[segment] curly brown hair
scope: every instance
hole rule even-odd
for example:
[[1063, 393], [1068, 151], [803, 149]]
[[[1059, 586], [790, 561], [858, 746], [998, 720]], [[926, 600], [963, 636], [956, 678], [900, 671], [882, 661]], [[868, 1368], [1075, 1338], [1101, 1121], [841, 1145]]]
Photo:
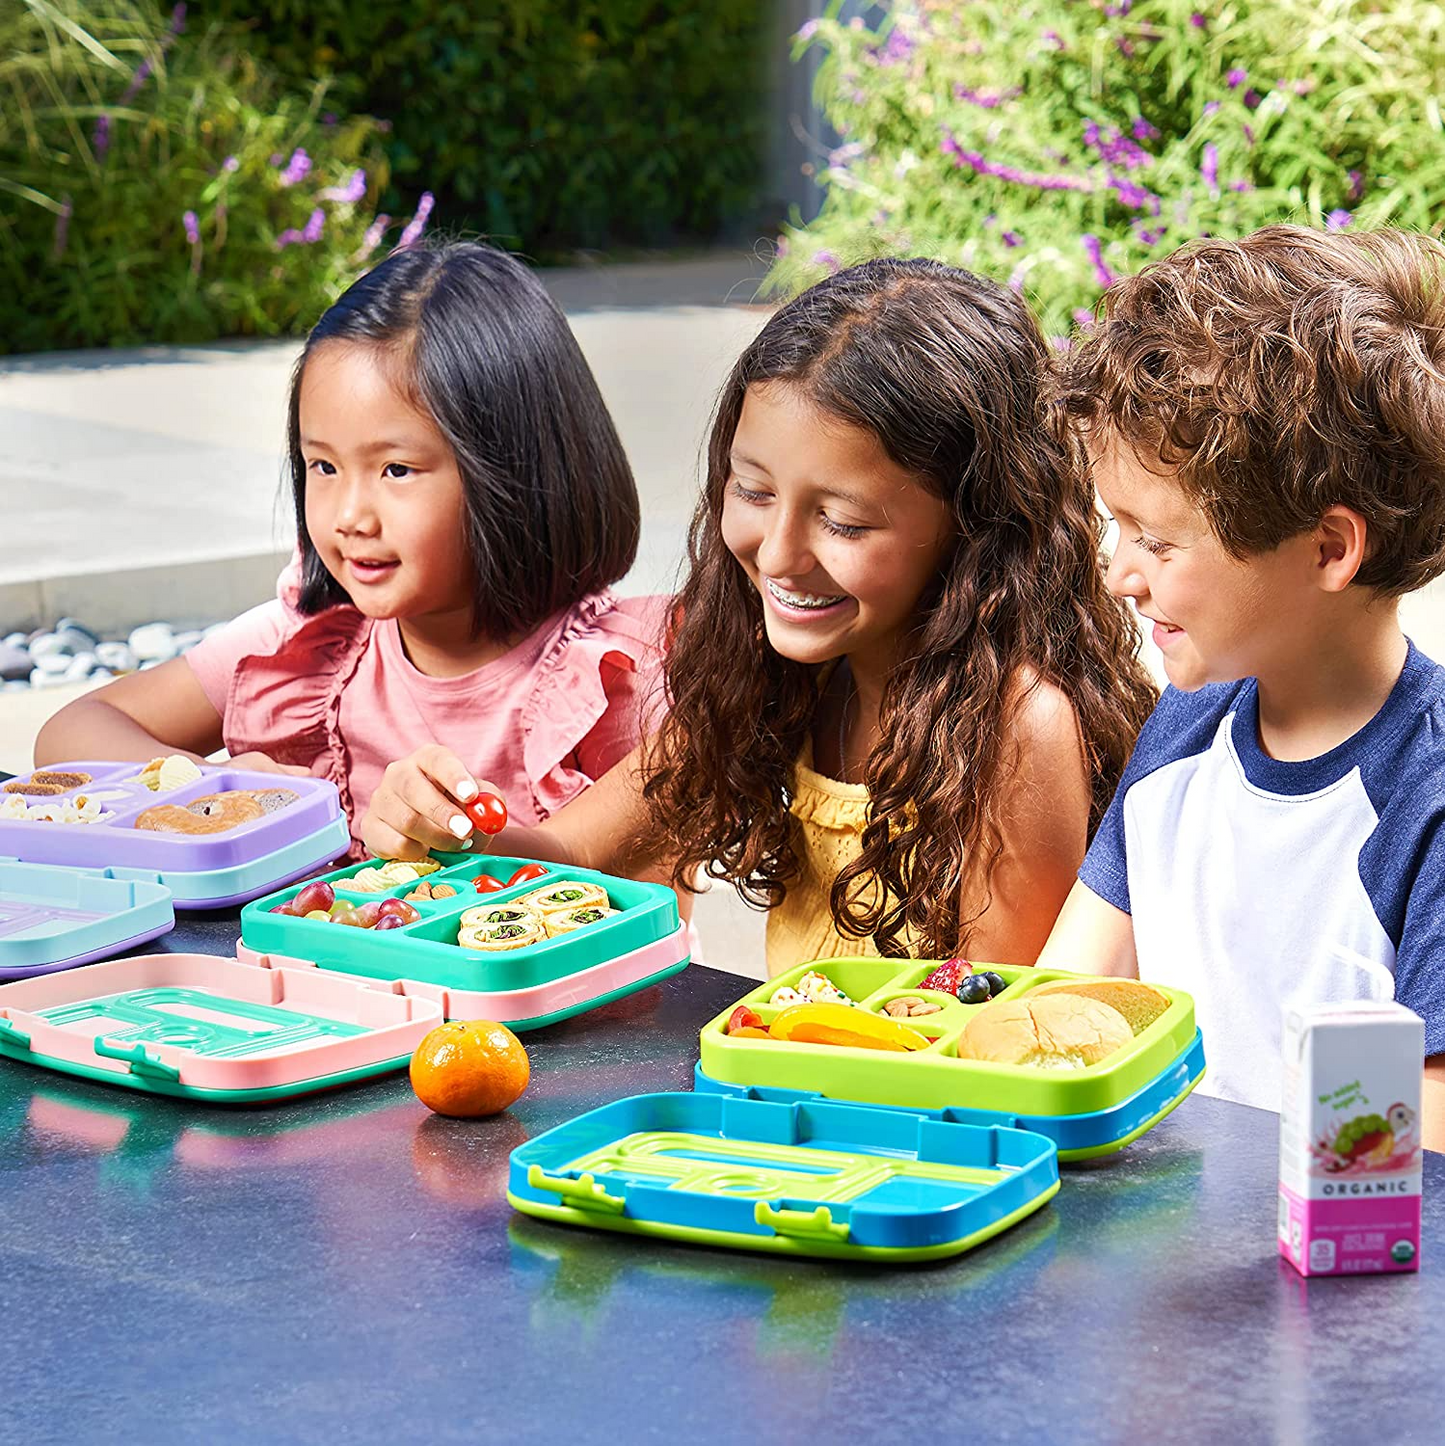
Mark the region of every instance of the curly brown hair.
[[[821, 669], [784, 658], [767, 643], [760, 595], [722, 540], [720, 522], [733, 440], [748, 388], [785, 381], [824, 412], [876, 435], [889, 456], [950, 506], [955, 533], [883, 691], [877, 744], [864, 767], [871, 805], [859, 858], [838, 874], [830, 904], [838, 930], [898, 954], [908, 933], [938, 958], [966, 948], [971, 927], [987, 908], [987, 883], [1001, 854], [1000, 794], [1013, 763], [1007, 741], [1029, 674], [1057, 685], [1072, 703], [1092, 784], [1091, 830], [1103, 812], [1156, 694], [1137, 657], [1133, 618], [1105, 589], [1098, 556], [1102, 530], [1081, 463], [1059, 413], [1042, 396], [1050, 356], [1030, 313], [1017, 296], [993, 283], [929, 260], [874, 260], [820, 282], [779, 310], [740, 358], [720, 395], [708, 447], [706, 483], [689, 532], [689, 570], [665, 669], [671, 710], [646, 763], [651, 848], [675, 860], [674, 883], [687, 889], [700, 865], [756, 907], [776, 906], [799, 871], [789, 799], [794, 769], [814, 719]], [[982, 878], [985, 898], [976, 912], [963, 918], [964, 878]]]
[[1333, 234], [1277, 224], [1238, 241], [1208, 240], [1185, 248], [1112, 287], [1103, 297], [1097, 329], [1072, 354], [1065, 376], [1064, 405], [1095, 443], [1116, 437], [1146, 457], [1157, 454], [1230, 554], [1243, 559], [1315, 528], [1330, 505], [1349, 505], [1366, 519], [1369, 548], [1355, 582], [1384, 596], [1405, 595], [1445, 571], [1445, 247], [1429, 237], [1392, 230]]

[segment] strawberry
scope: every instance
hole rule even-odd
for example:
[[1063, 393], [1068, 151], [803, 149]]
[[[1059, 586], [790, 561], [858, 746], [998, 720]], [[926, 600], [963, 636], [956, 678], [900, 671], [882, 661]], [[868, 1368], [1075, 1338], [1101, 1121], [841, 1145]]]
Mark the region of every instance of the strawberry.
[[916, 988], [938, 990], [957, 996], [960, 981], [972, 973], [972, 966], [968, 961], [954, 958], [942, 964], [928, 975]]

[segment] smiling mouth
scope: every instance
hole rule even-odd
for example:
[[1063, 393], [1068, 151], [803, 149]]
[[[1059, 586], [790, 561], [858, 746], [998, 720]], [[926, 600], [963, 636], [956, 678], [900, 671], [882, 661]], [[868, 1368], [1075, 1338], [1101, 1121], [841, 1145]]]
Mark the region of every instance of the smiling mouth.
[[788, 608], [807, 611], [816, 611], [835, 606], [848, 598], [847, 594], [826, 595], [794, 592], [784, 589], [770, 578], [765, 578], [764, 582], [768, 592], [775, 600]]

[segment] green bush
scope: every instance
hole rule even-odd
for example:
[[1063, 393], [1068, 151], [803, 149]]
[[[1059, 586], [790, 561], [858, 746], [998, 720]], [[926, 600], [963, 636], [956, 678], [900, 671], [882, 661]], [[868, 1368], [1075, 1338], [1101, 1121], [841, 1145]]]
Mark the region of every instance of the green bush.
[[898, 7], [878, 31], [839, 20], [837, 6], [801, 31], [796, 46], [822, 45], [829, 53], [818, 78], [819, 103], [844, 139], [821, 176], [827, 198], [816, 222], [787, 231], [768, 283], [773, 291], [796, 292], [836, 266], [879, 254], [929, 254], [1011, 283], [1027, 295], [1051, 332], [1090, 322], [1089, 310], [1110, 281], [1200, 235], [1235, 236], [1286, 218], [1332, 229], [1389, 224], [1425, 231], [1438, 225], [1445, 194], [1445, 145], [1438, 95], [1445, 64], [1445, 10], [1420, 0], [1233, 0], [1211, 7], [1198, 0], [1031, 0], [959, 4], [922, 0]]
[[214, 0], [206, 10], [235, 20], [252, 19], [255, 52], [299, 78], [331, 74], [341, 103], [391, 121], [387, 147], [396, 183], [409, 197], [424, 189], [435, 192], [449, 225], [479, 229], [500, 242], [541, 255], [576, 247], [661, 242], [681, 235], [705, 237], [752, 211], [760, 191], [768, 5], [762, 0], [497, 0], [480, 7], [454, 0]]
[[224, 28], [186, 29], [184, 5], [168, 12], [142, 0], [84, 4], [71, 0], [0, 0], [0, 85], [9, 92], [0, 119], [0, 351], [162, 342], [197, 342], [224, 336], [284, 334], [305, 328], [361, 269], [382, 236], [373, 226], [375, 197], [387, 178], [375, 123], [364, 118], [325, 123], [326, 87], [316, 84], [300, 95], [280, 89]]

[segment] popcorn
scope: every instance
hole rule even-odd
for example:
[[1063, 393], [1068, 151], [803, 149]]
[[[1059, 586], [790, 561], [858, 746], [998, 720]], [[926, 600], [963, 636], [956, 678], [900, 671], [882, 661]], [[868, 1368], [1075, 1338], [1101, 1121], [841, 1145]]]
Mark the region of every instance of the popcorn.
[[81, 824], [104, 822], [114, 817], [114, 812], [104, 810], [101, 797], [77, 794], [70, 798], [43, 801], [29, 807], [21, 795], [6, 795], [0, 802], [0, 819]]
[[831, 1003], [854, 1005], [854, 1001], [823, 974], [816, 971], [808, 971], [798, 982], [797, 987], [782, 986], [774, 992], [769, 1001], [772, 1005], [784, 1006], [805, 1003]]

